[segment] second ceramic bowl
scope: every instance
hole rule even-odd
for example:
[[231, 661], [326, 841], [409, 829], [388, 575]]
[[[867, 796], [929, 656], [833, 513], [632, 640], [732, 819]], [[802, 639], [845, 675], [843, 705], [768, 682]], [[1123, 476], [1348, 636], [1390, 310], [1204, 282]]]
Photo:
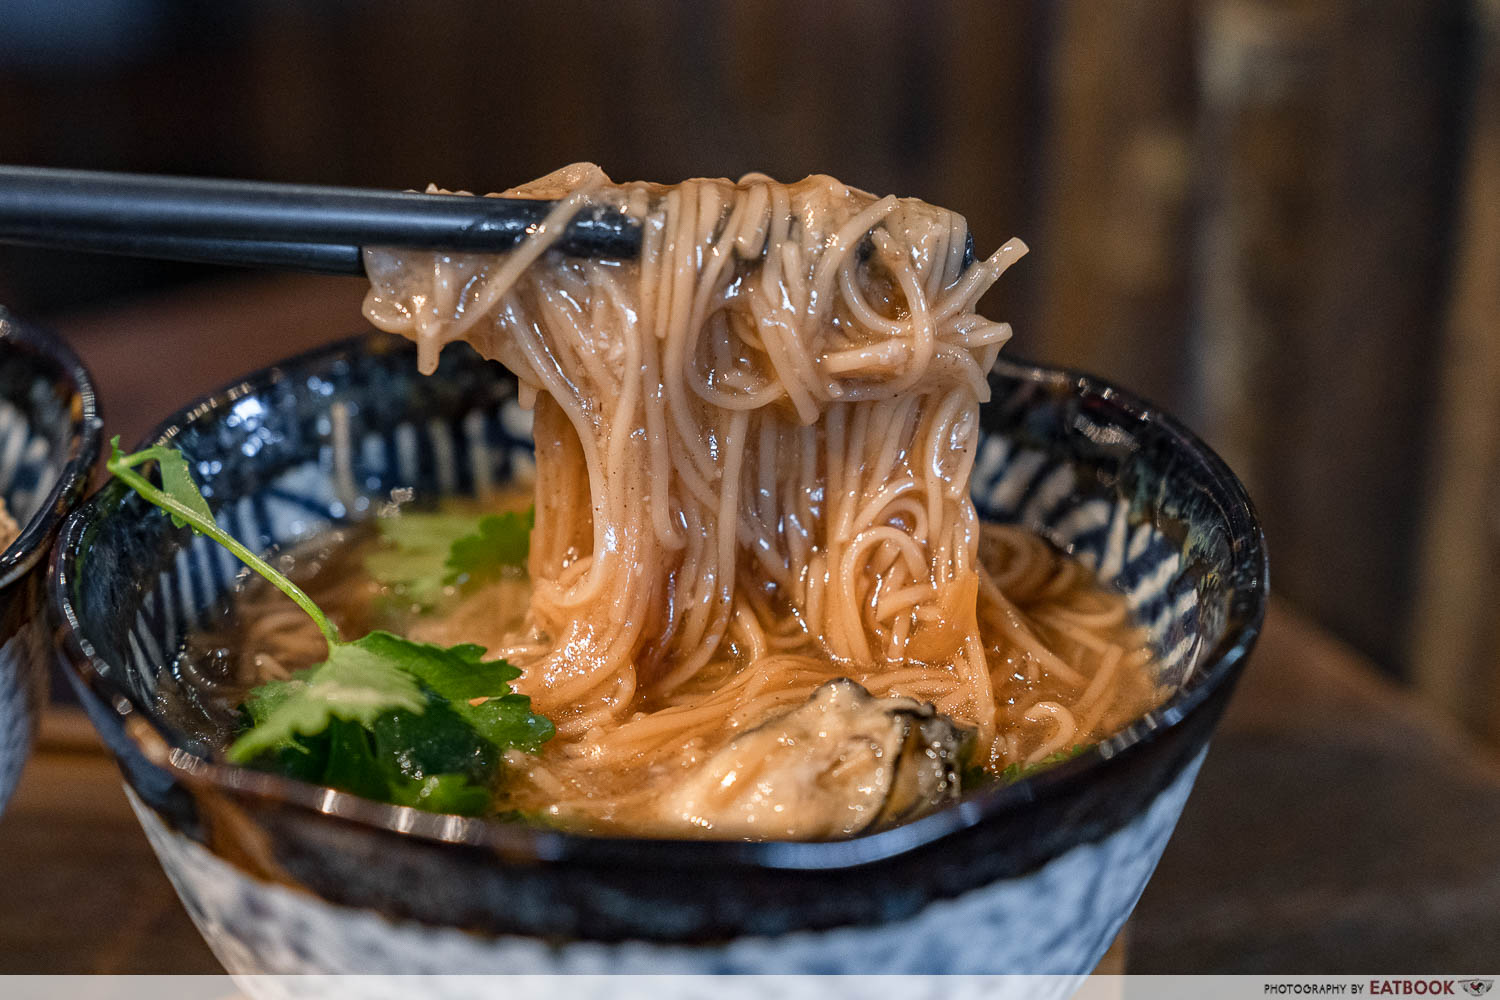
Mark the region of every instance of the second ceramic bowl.
[[53, 658], [42, 610], [46, 557], [65, 515], [80, 501], [100, 445], [101, 425], [91, 380], [76, 356], [57, 337], [18, 319], [0, 308], [0, 495], [21, 533], [0, 552], [0, 813], [13, 791], [33, 740]]

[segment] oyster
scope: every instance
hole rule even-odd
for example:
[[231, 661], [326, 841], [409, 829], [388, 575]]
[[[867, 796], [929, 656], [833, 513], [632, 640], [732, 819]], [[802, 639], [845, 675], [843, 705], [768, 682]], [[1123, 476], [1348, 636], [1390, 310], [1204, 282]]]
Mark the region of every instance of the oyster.
[[906, 697], [875, 698], [854, 681], [840, 678], [821, 685], [802, 705], [743, 733], [684, 776], [660, 803], [658, 817], [665, 827], [753, 839], [820, 839], [849, 835], [906, 821], [959, 797], [959, 772], [971, 733], [925, 703]]

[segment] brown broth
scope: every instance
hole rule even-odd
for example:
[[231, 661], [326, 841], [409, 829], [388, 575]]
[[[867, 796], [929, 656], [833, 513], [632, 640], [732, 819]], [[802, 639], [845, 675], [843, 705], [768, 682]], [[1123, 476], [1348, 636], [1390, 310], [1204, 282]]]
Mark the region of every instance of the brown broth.
[[[983, 532], [979, 558], [1021, 617], [1020, 628], [1035, 638], [1018, 641], [994, 609], [980, 615], [980, 627], [1000, 721], [997, 738], [975, 761], [993, 774], [1063, 758], [1110, 735], [1163, 700], [1144, 632], [1131, 619], [1123, 595], [1101, 584], [1087, 567], [1024, 530], [990, 525]], [[498, 807], [543, 814], [559, 824], [628, 832], [648, 824], [638, 804], [737, 735], [805, 699], [800, 683], [850, 675], [878, 695], [901, 694], [928, 701], [927, 690], [901, 682], [900, 672], [868, 673], [835, 663], [809, 641], [781, 651], [793, 663], [752, 698], [734, 698], [733, 690], [747, 687], [742, 654], [718, 660], [672, 698], [635, 704], [620, 728], [650, 726], [650, 713], [722, 692], [726, 711], [710, 725], [700, 726], [671, 746], [610, 758], [617, 763], [591, 767], [588, 748], [577, 740], [553, 739], [537, 757], [511, 752]], [[400, 589], [383, 585], [368, 572], [367, 561], [392, 547], [370, 523], [318, 538], [283, 557], [283, 566], [348, 637], [379, 628], [434, 643], [478, 642], [493, 654], [522, 628], [530, 597], [530, 584], [522, 573], [472, 590], [450, 585], [424, 605]], [[228, 661], [239, 698], [253, 686], [319, 662], [327, 649], [312, 622], [274, 589], [255, 578], [236, 598], [233, 627], [196, 637], [189, 658], [217, 657]], [[480, 517], [499, 508], [454, 504], [441, 513]], [[501, 508], [514, 510], [525, 501], [512, 496]]]

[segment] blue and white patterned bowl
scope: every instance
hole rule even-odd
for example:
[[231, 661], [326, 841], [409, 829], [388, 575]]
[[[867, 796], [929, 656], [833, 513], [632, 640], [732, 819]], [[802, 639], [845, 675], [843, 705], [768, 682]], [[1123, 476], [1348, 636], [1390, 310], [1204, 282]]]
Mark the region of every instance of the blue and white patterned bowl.
[[30, 747], [41, 705], [45, 702], [52, 656], [45, 628], [44, 559], [65, 516], [80, 500], [99, 447], [101, 427], [92, 384], [78, 359], [59, 339], [18, 320], [0, 307], [0, 495], [22, 532], [0, 555], [0, 813], [13, 792]]
[[[1159, 708], [1079, 758], [1024, 782], [973, 794], [954, 806], [900, 828], [836, 843], [735, 843], [599, 838], [419, 812], [224, 764], [192, 717], [193, 696], [217, 679], [187, 675], [173, 656], [185, 634], [222, 610], [240, 569], [224, 552], [171, 523], [118, 483], [106, 487], [68, 522], [54, 558], [51, 599], [69, 634], [60, 654], [95, 724], [119, 758], [142, 822], [187, 908], [231, 972], [977, 972], [1086, 973], [1121, 927], [1161, 854], [1264, 613], [1267, 581], [1263, 539], [1244, 491], [1219, 459], [1171, 419], [1120, 391], [1083, 376], [1007, 363], [996, 369], [973, 483], [984, 516], [1026, 524], [1087, 561], [1128, 595], [1163, 659], [1163, 680], [1176, 692]], [[471, 494], [532, 473], [528, 414], [516, 404], [514, 379], [456, 344], [445, 352], [437, 377], [421, 378], [405, 341], [371, 335], [288, 360], [181, 411], [154, 436], [187, 453], [221, 524], [257, 550], [272, 551], [370, 511], [398, 487], [423, 497]]]

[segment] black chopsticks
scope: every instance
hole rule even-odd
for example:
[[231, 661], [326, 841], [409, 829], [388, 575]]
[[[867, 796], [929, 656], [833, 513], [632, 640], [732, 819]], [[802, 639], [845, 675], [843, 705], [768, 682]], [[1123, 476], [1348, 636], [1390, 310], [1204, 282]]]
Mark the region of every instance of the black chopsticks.
[[[343, 274], [363, 274], [362, 247], [391, 246], [460, 252], [499, 252], [513, 248], [543, 221], [555, 203], [543, 200], [436, 195], [335, 187], [0, 166], [0, 242], [63, 249]], [[555, 247], [572, 256], [631, 258], [640, 250], [640, 230], [637, 222], [610, 208], [589, 207], [574, 216]]]

